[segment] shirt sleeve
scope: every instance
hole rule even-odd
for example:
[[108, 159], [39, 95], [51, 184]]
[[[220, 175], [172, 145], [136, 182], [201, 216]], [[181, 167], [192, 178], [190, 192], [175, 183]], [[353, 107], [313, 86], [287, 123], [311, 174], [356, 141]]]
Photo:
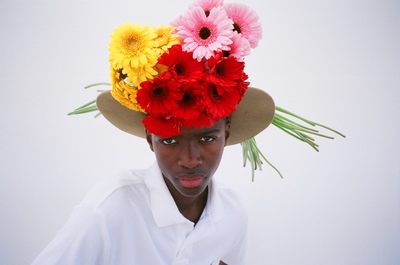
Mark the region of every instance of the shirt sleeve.
[[220, 259], [224, 262], [229, 265], [243, 265], [247, 264], [247, 234], [247, 228], [244, 228], [244, 229], [241, 234], [241, 235], [238, 239], [232, 246], [229, 253]]
[[74, 209], [68, 221], [46, 248], [43, 250], [33, 262], [32, 265], [89, 265], [94, 264], [99, 265], [108, 264], [110, 248], [109, 245], [109, 235], [105, 223], [103, 215], [97, 212], [88, 205], [82, 204]]
[[235, 236], [231, 239], [231, 244], [227, 253], [220, 259], [225, 263], [229, 265], [243, 265], [248, 264], [248, 211], [246, 206], [243, 202], [240, 195], [236, 191], [232, 191], [233, 193], [232, 197], [232, 201], [227, 208], [231, 210], [224, 209], [228, 218], [232, 223], [233, 227], [231, 227], [234, 232], [230, 232]]

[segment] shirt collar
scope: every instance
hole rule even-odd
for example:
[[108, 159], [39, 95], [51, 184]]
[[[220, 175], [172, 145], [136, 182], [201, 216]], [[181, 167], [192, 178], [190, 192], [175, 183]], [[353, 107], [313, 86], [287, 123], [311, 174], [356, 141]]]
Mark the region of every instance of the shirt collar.
[[[180, 213], [166, 185], [161, 172], [157, 163], [156, 162], [148, 169], [148, 173], [144, 180], [150, 194], [150, 202], [151, 208], [155, 221], [158, 226], [164, 226], [181, 223], [192, 223]], [[221, 199], [218, 192], [218, 185], [214, 179], [212, 179], [209, 186], [209, 190], [207, 202], [202, 218], [211, 218], [211, 220], [215, 222], [224, 216], [224, 211]]]
[[208, 198], [205, 210], [205, 216], [209, 216], [212, 220], [214, 222], [218, 221], [220, 219], [224, 216], [224, 209], [219, 192], [219, 184], [213, 177], [210, 183], [209, 188]]

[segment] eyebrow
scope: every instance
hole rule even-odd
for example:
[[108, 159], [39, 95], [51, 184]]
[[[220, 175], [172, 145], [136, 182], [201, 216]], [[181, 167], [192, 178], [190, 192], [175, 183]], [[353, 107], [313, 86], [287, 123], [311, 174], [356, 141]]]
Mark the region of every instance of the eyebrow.
[[218, 133], [222, 131], [221, 129], [208, 129], [210, 130], [206, 130], [202, 132], [200, 130], [200, 133], [201, 135], [213, 133]]
[[[198, 131], [198, 135], [203, 136], [208, 134], [217, 133], [221, 133], [222, 131], [222, 129], [216, 129], [218, 128], [212, 129], [205, 128], [205, 130], [203, 131]], [[155, 136], [160, 139], [164, 139], [179, 138], [180, 136], [181, 135], [177, 135], [168, 137], [162, 137], [158, 135]]]

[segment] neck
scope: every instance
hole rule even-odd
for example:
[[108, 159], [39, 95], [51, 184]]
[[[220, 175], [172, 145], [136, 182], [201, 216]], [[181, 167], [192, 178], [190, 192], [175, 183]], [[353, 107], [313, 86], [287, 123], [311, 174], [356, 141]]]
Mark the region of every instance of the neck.
[[200, 218], [203, 211], [206, 205], [208, 197], [208, 187], [201, 193], [199, 195], [191, 197], [184, 196], [184, 195], [177, 191], [169, 181], [168, 179], [164, 178], [168, 188], [176, 204], [178, 209], [183, 216], [196, 224]]

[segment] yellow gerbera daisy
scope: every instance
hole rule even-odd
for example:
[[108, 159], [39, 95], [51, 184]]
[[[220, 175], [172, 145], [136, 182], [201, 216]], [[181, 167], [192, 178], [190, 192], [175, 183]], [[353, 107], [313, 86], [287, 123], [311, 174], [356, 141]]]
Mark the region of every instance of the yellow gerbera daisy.
[[152, 80], [154, 77], [158, 75], [158, 73], [155, 69], [154, 66], [156, 65], [156, 61], [146, 64], [144, 64], [139, 67], [134, 69], [130, 68], [126, 69], [125, 67], [122, 71], [123, 74], [127, 76], [126, 78], [128, 82], [134, 84], [132, 85], [139, 86], [140, 82]]
[[157, 60], [157, 53], [154, 51], [154, 47], [158, 44], [154, 41], [157, 35], [151, 27], [147, 26], [142, 26], [138, 23], [134, 24], [126, 23], [126, 24], [118, 26], [111, 35], [111, 40], [109, 48], [110, 55], [109, 60], [114, 69], [119, 69], [123, 68], [126, 69], [131, 68], [135, 69], [140, 67], [149, 63], [155, 63]]
[[161, 49], [160, 54], [161, 54], [166, 51], [174, 44], [180, 44], [179, 36], [176, 34], [172, 34], [172, 33], [175, 29], [175, 27], [170, 25], [161, 25], [157, 28], [153, 26], [153, 31], [157, 34], [157, 38], [155, 40], [157, 44], [157, 48]]
[[145, 113], [144, 109], [141, 108], [136, 99], [137, 92], [138, 88], [129, 84], [126, 80], [126, 76], [122, 72], [122, 70], [111, 69], [111, 83], [112, 87], [111, 92], [112, 96], [120, 103], [127, 108]]

